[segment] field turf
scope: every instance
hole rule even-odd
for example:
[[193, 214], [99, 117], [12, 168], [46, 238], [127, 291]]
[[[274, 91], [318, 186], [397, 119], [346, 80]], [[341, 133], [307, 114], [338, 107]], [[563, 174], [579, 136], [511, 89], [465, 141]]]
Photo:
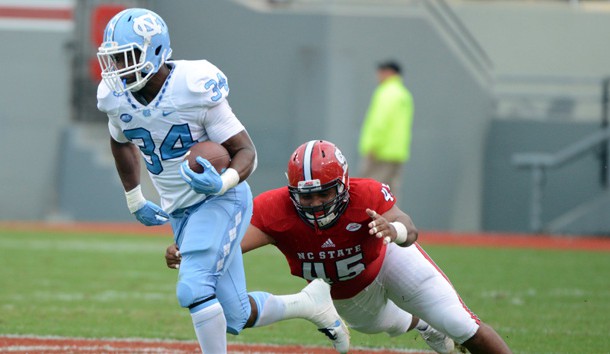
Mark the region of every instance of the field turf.
[[[25, 335], [97, 338], [150, 338], [184, 340], [195, 340], [189, 314], [179, 307], [175, 298], [176, 271], [166, 268], [163, 257], [165, 248], [171, 241], [171, 236], [132, 234], [127, 228], [122, 232], [104, 232], [81, 229], [70, 231], [0, 226], [0, 335]], [[509, 344], [515, 353], [610, 353], [610, 253], [606, 250], [535, 249], [488, 247], [472, 247], [425, 243], [426, 232], [420, 234], [421, 244], [451, 280], [465, 302], [481, 319], [492, 325]], [[244, 255], [249, 290], [265, 290], [280, 294], [296, 292], [305, 285], [304, 281], [289, 275], [287, 263], [275, 248], [269, 246]], [[238, 336], [228, 335], [229, 342], [315, 345], [328, 346], [327, 339], [317, 332], [312, 324], [299, 320], [290, 320], [262, 328], [248, 329]], [[352, 345], [358, 347], [416, 349], [429, 349], [415, 332], [394, 338], [383, 335], [365, 335], [352, 331]]]

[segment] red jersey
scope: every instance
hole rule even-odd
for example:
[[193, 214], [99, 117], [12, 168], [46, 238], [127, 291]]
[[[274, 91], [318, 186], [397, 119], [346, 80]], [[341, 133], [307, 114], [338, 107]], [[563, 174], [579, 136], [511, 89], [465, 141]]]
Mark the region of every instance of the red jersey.
[[371, 179], [350, 178], [349, 203], [345, 211], [334, 225], [327, 229], [317, 230], [311, 225], [300, 218], [290, 198], [287, 187], [275, 189], [261, 194], [254, 199], [254, 208], [251, 224], [273, 238], [278, 249], [285, 255], [293, 275], [304, 278], [310, 281], [316, 278], [322, 278], [331, 285], [331, 294], [334, 299], [343, 299], [353, 297], [372, 282], [378, 274], [384, 260], [386, 247], [381, 239], [369, 234], [368, 224], [372, 220], [366, 213], [367, 207], [382, 215], [395, 204], [395, 199], [387, 186]]

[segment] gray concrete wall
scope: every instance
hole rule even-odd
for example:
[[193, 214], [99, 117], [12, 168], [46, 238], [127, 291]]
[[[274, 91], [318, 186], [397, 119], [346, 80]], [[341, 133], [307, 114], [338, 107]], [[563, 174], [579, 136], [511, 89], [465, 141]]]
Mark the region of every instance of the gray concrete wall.
[[[290, 152], [305, 140], [316, 138], [329, 139], [339, 144], [350, 162], [351, 174], [357, 177], [359, 164], [356, 148], [360, 125], [371, 93], [375, 86], [375, 62], [390, 57], [403, 61], [406, 72], [405, 79], [416, 100], [412, 159], [406, 166], [401, 206], [411, 214], [420, 228], [463, 231], [494, 230], [520, 230], [527, 222], [522, 213], [512, 215], [514, 222], [503, 220], [503, 207], [496, 205], [511, 197], [516, 189], [527, 194], [529, 183], [520, 177], [495, 181], [510, 162], [504, 158], [517, 147], [510, 145], [523, 128], [517, 125], [493, 126], [493, 92], [474, 78], [447, 40], [423, 15], [382, 17], [257, 12], [227, 1], [149, 0], [150, 7], [162, 15], [170, 27], [175, 59], [206, 58], [219, 66], [228, 76], [231, 89], [230, 103], [250, 131], [259, 151], [259, 168], [250, 180], [255, 193], [285, 184], [284, 170]], [[0, 86], [1, 152], [0, 219], [38, 220], [58, 216], [80, 220], [124, 220], [115, 214], [126, 210], [120, 189], [114, 194], [103, 192], [103, 198], [91, 192], [93, 177], [110, 176], [108, 186], [117, 183], [112, 165], [98, 164], [96, 155], [109, 156], [103, 123], [99, 129], [102, 142], [97, 152], [85, 151], [71, 139], [61, 140], [63, 130], [71, 137], [70, 105], [69, 52], [64, 48], [70, 39], [70, 32], [26, 32], [1, 29], [0, 39], [7, 53], [21, 53], [0, 58], [6, 82], [15, 84]], [[501, 72], [511, 72], [513, 64], [525, 73], [534, 72], [548, 59], [544, 51], [534, 50], [542, 38], [532, 35], [535, 28], [518, 32], [519, 16], [503, 23], [498, 15], [489, 15], [490, 21], [473, 22], [487, 15], [485, 4], [480, 7], [456, 7], [459, 14], [487, 50]], [[566, 51], [586, 52], [585, 44], [591, 42], [598, 46], [610, 30], [610, 21], [595, 20], [600, 30], [587, 32], [587, 42], [575, 31], [560, 31], [559, 36], [545, 39]], [[584, 74], [601, 73], [599, 59], [584, 55], [570, 61], [576, 73], [589, 67]], [[590, 180], [585, 174], [575, 174], [568, 195]], [[549, 125], [540, 128], [551, 136], [565, 128]], [[564, 203], [551, 203], [548, 216], [556, 215], [562, 209], [551, 209]], [[555, 26], [566, 20], [562, 16], [547, 19]], [[87, 204], [104, 199], [103, 205], [92, 210]], [[531, 137], [532, 141], [545, 145], [546, 139]], [[608, 20], [609, 13], [591, 15]], [[510, 50], [518, 44], [529, 50]], [[606, 50], [590, 51], [604, 57]], [[487, 34], [487, 27], [493, 28], [496, 34]], [[58, 197], [57, 190], [69, 191]], [[564, 62], [557, 71], [566, 71]], [[547, 145], [556, 146], [552, 138]]]
[[583, 1], [580, 6], [571, 6], [568, 1], [460, 1], [452, 3], [456, 12], [485, 49], [494, 63], [494, 70], [497, 75], [516, 74], [546, 75], [603, 76], [610, 74], [610, 49], [607, 36], [610, 19], [610, 3], [601, 1]]
[[251, 133], [260, 153], [259, 168], [250, 179], [255, 193], [285, 184], [284, 171], [289, 154], [301, 143], [309, 139], [320, 138], [332, 140], [340, 146], [350, 162], [352, 176], [358, 176], [359, 160], [357, 145], [360, 126], [371, 94], [376, 84], [375, 63], [387, 58], [395, 58], [403, 63], [406, 71], [405, 81], [412, 91], [415, 103], [413, 158], [406, 166], [402, 205], [423, 228], [473, 230], [480, 229], [483, 168], [482, 148], [487, 124], [491, 114], [491, 98], [460, 62], [426, 18], [417, 16], [382, 18], [359, 15], [333, 16], [310, 14], [274, 14], [255, 12], [227, 2], [181, 1], [182, 7], [157, 0], [153, 6], [166, 20], [172, 32], [172, 44], [177, 58], [207, 58], [222, 68], [228, 76], [231, 89], [230, 102]]
[[285, 184], [284, 169], [290, 153], [303, 141], [328, 133], [324, 127], [328, 98], [328, 55], [325, 38], [328, 30], [328, 19], [316, 16], [278, 16], [255, 12], [227, 1], [180, 1], [180, 6], [157, 0], [152, 7], [162, 15], [170, 28], [174, 59], [206, 59], [214, 63], [227, 74], [230, 90], [229, 102], [240, 119], [244, 122], [259, 151], [259, 168], [250, 180], [254, 193]]
[[0, 34], [3, 54], [0, 58], [0, 67], [2, 67], [2, 84], [0, 88], [0, 189], [0, 219], [39, 220], [54, 212], [57, 199], [56, 187], [60, 172], [58, 168], [61, 132], [70, 122], [70, 54], [67, 49], [71, 35], [71, 31], [57, 30], [1, 29]]
[[[596, 123], [568, 123], [527, 121], [522, 119], [492, 121], [485, 145], [485, 171], [483, 209], [483, 229], [490, 231], [511, 231], [530, 232], [532, 182], [531, 171], [527, 169], [516, 169], [511, 162], [512, 154], [528, 152], [555, 153], [599, 129]], [[545, 228], [555, 219], [574, 208], [605, 193], [600, 178], [600, 162], [594, 150], [581, 158], [570, 162], [556, 168], [547, 170], [545, 174], [543, 189], [541, 222]], [[600, 216], [597, 210], [591, 209], [587, 214]], [[570, 233], [578, 233], [578, 229], [569, 229]], [[592, 230], [580, 224], [581, 230]], [[608, 222], [603, 230], [609, 232]]]

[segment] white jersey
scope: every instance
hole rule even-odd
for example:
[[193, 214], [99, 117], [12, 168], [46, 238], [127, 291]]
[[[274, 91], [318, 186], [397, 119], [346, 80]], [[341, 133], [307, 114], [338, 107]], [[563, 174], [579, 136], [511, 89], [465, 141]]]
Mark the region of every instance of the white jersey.
[[166, 63], [173, 68], [163, 87], [153, 101], [145, 105], [137, 101], [129, 91], [121, 95], [115, 95], [103, 82], [99, 84], [97, 93], [98, 109], [108, 115], [109, 119], [108, 127], [112, 138], [121, 143], [130, 142], [139, 147], [151, 179], [161, 198], [161, 207], [168, 213], [193, 205], [205, 199], [207, 195], [195, 193], [181, 177], [179, 168], [187, 151], [194, 143], [209, 140], [221, 143], [245, 129], [233, 113], [226, 99], [229, 93], [226, 76], [216, 66], [205, 60], [199, 61], [171, 61]]

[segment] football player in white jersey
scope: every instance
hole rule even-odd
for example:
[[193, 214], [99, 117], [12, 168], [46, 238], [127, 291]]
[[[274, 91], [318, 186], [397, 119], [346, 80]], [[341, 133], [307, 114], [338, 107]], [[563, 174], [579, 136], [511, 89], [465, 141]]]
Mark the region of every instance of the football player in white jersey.
[[[225, 74], [208, 61], [168, 61], [172, 53], [167, 26], [161, 17], [148, 9], [132, 8], [118, 13], [108, 23], [97, 55], [102, 69], [102, 80], [97, 91], [98, 109], [108, 114], [111, 149], [119, 176], [124, 187], [128, 208], [143, 225], [152, 226], [170, 222], [174, 233], [174, 240], [183, 254], [176, 291], [180, 305], [189, 309], [200, 346], [205, 353], [227, 353], [226, 332], [237, 334], [247, 325], [262, 325], [288, 318], [305, 318], [312, 322], [331, 339], [338, 352], [346, 352], [349, 347], [349, 333], [333, 306], [325, 282], [313, 282], [297, 294], [277, 296], [264, 292], [247, 293], [240, 243], [252, 216], [252, 195], [246, 179], [256, 168], [256, 150], [246, 130], [234, 114], [227, 100], [229, 88]], [[198, 157], [197, 161], [204, 167], [204, 173], [192, 172], [183, 156], [194, 143], [207, 140], [221, 143], [231, 154], [230, 166], [220, 174], [205, 159]], [[161, 206], [145, 199], [140, 186], [140, 161], [138, 154], [142, 157], [152, 181], [160, 196]], [[263, 323], [255, 323], [258, 313], [274, 320]]]

